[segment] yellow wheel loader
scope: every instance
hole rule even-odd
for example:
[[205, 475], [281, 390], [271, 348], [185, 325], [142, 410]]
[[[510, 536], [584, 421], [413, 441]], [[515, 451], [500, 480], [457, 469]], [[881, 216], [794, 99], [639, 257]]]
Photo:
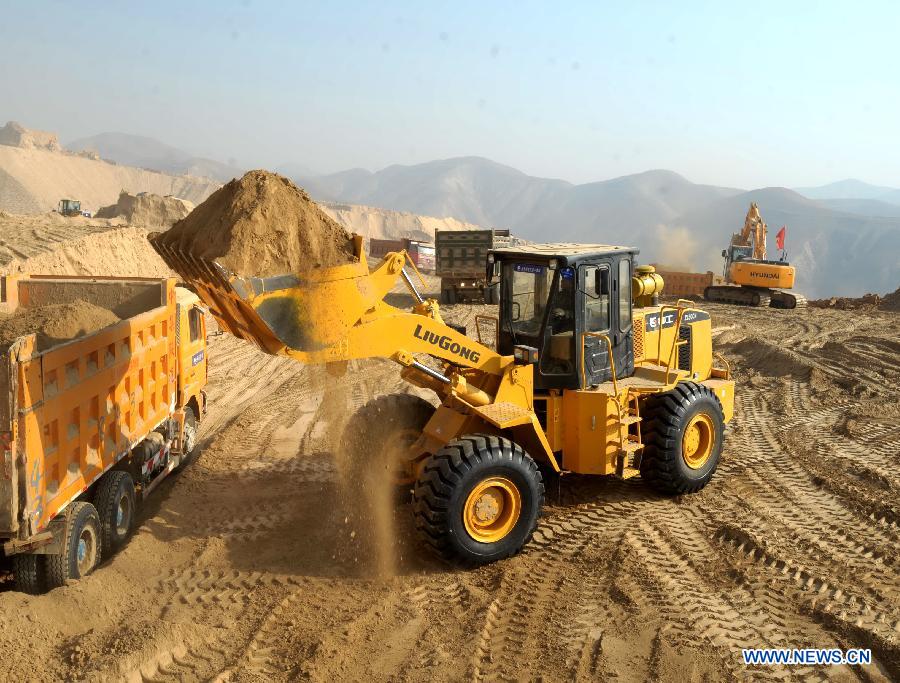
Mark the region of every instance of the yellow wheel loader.
[[[218, 264], [166, 246], [157, 238], [150, 239], [167, 263], [192, 285], [224, 330], [257, 344], [262, 350], [344, 372], [348, 360], [378, 357], [395, 360], [407, 382], [435, 391], [441, 402], [437, 409], [413, 397], [381, 397], [361, 410], [382, 418], [366, 439], [373, 450], [403, 443], [392, 465], [413, 489], [413, 508], [423, 540], [443, 557], [474, 563], [490, 562], [516, 554], [532, 537], [544, 500], [542, 471], [634, 477], [639, 474], [659, 490], [673, 494], [697, 492], [711, 480], [722, 452], [725, 424], [733, 417], [734, 383], [725, 360], [713, 358], [710, 315], [682, 299], [673, 305], [656, 303], [664, 282], [650, 267], [634, 267], [635, 248], [600, 245], [548, 244], [492, 250], [486, 263], [488, 280], [500, 282], [496, 350], [465, 334], [465, 330], [443, 323], [437, 301], [421, 297], [407, 269], [405, 252], [390, 253], [370, 271], [358, 236], [354, 236], [357, 263], [264, 279], [232, 274]], [[384, 299], [401, 277], [417, 302], [410, 311], [388, 305]], [[374, 468], [379, 453], [371, 453]]]

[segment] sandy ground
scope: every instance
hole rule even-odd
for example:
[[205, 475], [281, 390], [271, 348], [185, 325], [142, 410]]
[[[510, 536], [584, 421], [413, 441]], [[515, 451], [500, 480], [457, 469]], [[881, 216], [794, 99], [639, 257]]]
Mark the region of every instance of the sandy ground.
[[[0, 679], [173, 681], [366, 680], [376, 681], [537, 680], [690, 681], [744, 679], [879, 681], [900, 679], [900, 474], [900, 411], [896, 405], [900, 371], [900, 315], [812, 309], [794, 312], [710, 306], [719, 350], [733, 363], [739, 380], [737, 410], [719, 470], [708, 488], [692, 497], [662, 497], [640, 482], [571, 476], [548, 482], [548, 504], [534, 541], [517, 557], [475, 570], [461, 570], [430, 559], [415, 541], [408, 504], [396, 507], [396, 576], [379, 576], [368, 531], [348, 522], [327, 437], [337, 425], [321, 404], [322, 374], [287, 360], [266, 356], [228, 336], [210, 339], [210, 414], [203, 425], [202, 456], [188, 470], [164, 484], [143, 511], [137, 532], [125, 548], [86, 579], [40, 597], [0, 592]], [[745, 668], [739, 659], [741, 647], [871, 647], [877, 663], [865, 668]], [[392, 363], [354, 363], [344, 380], [347, 415], [375, 395], [407, 390]], [[447, 320], [470, 324], [487, 306], [445, 307]]]

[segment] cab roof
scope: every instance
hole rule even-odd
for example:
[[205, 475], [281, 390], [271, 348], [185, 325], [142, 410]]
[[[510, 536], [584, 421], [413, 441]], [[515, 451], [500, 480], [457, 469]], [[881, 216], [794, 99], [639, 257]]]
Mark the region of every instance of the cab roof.
[[524, 260], [530, 258], [543, 261], [555, 258], [563, 262], [563, 265], [576, 265], [580, 263], [606, 257], [627, 254], [635, 255], [639, 253], [639, 249], [635, 247], [595, 244], [561, 243], [551, 243], [533, 244], [492, 249], [491, 253], [502, 259], [515, 258]]

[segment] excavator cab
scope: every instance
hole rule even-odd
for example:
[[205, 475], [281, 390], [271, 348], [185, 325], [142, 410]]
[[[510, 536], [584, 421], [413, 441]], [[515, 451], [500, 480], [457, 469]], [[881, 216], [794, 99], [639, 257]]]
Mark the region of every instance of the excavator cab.
[[617, 377], [629, 376], [635, 367], [632, 340], [632, 271], [636, 249], [601, 245], [548, 244], [495, 250], [489, 256], [489, 268], [501, 278], [498, 344], [498, 353], [512, 356], [517, 348], [527, 347], [534, 358], [534, 383], [536, 389], [585, 389], [611, 379], [609, 349], [603, 336], [610, 340]]

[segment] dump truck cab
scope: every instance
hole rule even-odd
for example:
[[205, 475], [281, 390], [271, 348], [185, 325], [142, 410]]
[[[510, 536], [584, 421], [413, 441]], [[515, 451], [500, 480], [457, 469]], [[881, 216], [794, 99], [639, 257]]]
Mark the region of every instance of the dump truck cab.
[[487, 259], [492, 265], [492, 275], [498, 274], [501, 280], [499, 316], [498, 351], [503, 355], [513, 355], [515, 347], [524, 345], [536, 350], [538, 359], [534, 367], [535, 389], [578, 389], [596, 385], [611, 378], [611, 366], [606, 345], [598, 335], [605, 334], [610, 338], [617, 377], [628, 376], [633, 370], [631, 278], [637, 249], [617, 246], [551, 244], [493, 250]]

